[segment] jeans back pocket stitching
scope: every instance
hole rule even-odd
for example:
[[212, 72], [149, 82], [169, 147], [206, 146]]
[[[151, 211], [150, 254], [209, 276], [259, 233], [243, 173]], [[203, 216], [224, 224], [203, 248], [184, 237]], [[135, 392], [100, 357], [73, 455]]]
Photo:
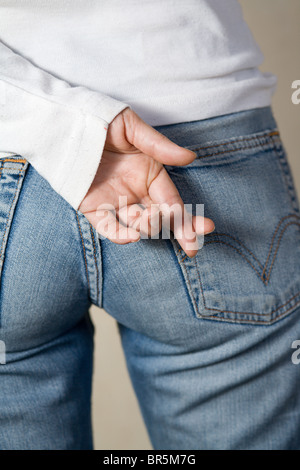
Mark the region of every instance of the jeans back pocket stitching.
[[[219, 309], [211, 307], [207, 307], [203, 291], [203, 287], [199, 270], [196, 261], [195, 265], [198, 276], [201, 292], [202, 296], [203, 304], [206, 310], [211, 310], [215, 311], [219, 313], [228, 313], [254, 316], [252, 315], [261, 316], [270, 316], [277, 311], [284, 307], [288, 304], [298, 296], [300, 295], [300, 291], [299, 291], [295, 294], [283, 304], [278, 307], [270, 312], [268, 313], [246, 312], [235, 311], [222, 309]], [[203, 318], [208, 318], [208, 316], [199, 314], [202, 319]], [[300, 298], [299, 300], [293, 308], [298, 305], [300, 304]], [[284, 312], [281, 316], [287, 312]], [[280, 317], [276, 317], [277, 320]], [[199, 313], [199, 310], [197, 309], [198, 313]]]
[[283, 177], [284, 183], [288, 192], [291, 203], [292, 209], [297, 213], [299, 213], [299, 208], [292, 176], [291, 173], [284, 149], [283, 148], [280, 136], [275, 137], [271, 137], [274, 146], [274, 150], [278, 158], [278, 159]]
[[186, 280], [189, 288], [190, 297], [195, 310], [198, 317], [201, 317], [199, 310], [197, 301], [194, 295], [194, 293], [185, 264], [186, 263], [181, 263], [178, 256], [183, 250], [180, 248], [176, 247], [176, 243], [178, 243], [173, 238], [172, 242], [175, 252], [177, 256], [177, 259], [182, 270], [184, 279]]
[[[239, 143], [243, 144], [245, 142], [254, 141], [259, 139], [271, 137], [275, 136], [279, 136], [279, 131], [275, 130], [271, 132], [266, 132], [262, 133], [259, 137], [257, 136], [253, 136], [230, 140], [216, 144], [204, 147], [199, 147], [193, 148], [193, 152], [204, 150], [208, 150], [214, 148], [225, 146], [227, 144], [232, 144]], [[216, 155], [215, 153], [211, 154], [208, 154], [207, 157], [213, 156]], [[249, 147], [245, 146], [246, 150]], [[205, 156], [201, 157], [199, 158], [205, 158]], [[242, 150], [240, 149], [242, 148], [238, 149], [236, 150]], [[218, 153], [217, 153], [218, 156], [220, 154]]]
[[[270, 279], [271, 273], [279, 248], [281, 241], [286, 229], [290, 226], [295, 225], [300, 227], [300, 222], [300, 217], [295, 214], [291, 214], [283, 217], [278, 224], [273, 234], [271, 242], [266, 261], [263, 265], [246, 245], [245, 245], [239, 240], [230, 234], [214, 232], [214, 233], [208, 236], [210, 238], [218, 236], [219, 237], [229, 237], [242, 247], [246, 251], [248, 252], [257, 263], [262, 272], [261, 275], [254, 265], [246, 256], [242, 251], [230, 244], [220, 239], [205, 241], [204, 246], [215, 243], [220, 243], [230, 247], [243, 257], [253, 269], [256, 273], [261, 281], [266, 285], [268, 284]], [[285, 225], [280, 232], [279, 231], [283, 224], [287, 219], [292, 217], [293, 218], [299, 219], [299, 222], [293, 221], [290, 222]], [[275, 251], [272, 258], [270, 257], [273, 250], [275, 240], [278, 233], [280, 234], [277, 242]], [[270, 259], [271, 259], [272, 259], [271, 264], [267, 271], [268, 264]], [[185, 257], [180, 260], [182, 262], [187, 258]]]
[[[211, 307], [207, 307], [204, 295], [203, 285], [202, 284], [200, 272], [196, 260], [195, 265], [199, 281], [200, 288], [202, 296], [203, 304], [206, 310], [212, 310], [220, 312], [224, 312], [229, 313], [245, 315], [251, 315], [264, 316], [271, 315], [281, 308], [287, 304], [300, 294], [300, 290], [285, 303], [281, 305], [277, 308], [268, 313], [247, 312], [224, 310]], [[285, 226], [281, 234], [280, 239], [277, 245], [276, 251], [273, 257], [273, 262], [279, 248], [283, 234], [288, 226], [292, 225], [296, 225], [300, 227], [300, 222], [291, 222]], [[266, 286], [268, 282], [267, 283], [260, 277], [260, 278]], [[296, 214], [295, 217], [300, 219]], [[180, 264], [184, 265], [181, 260]], [[269, 277], [270, 275], [270, 269], [269, 271]], [[186, 270], [187, 278], [188, 274]], [[269, 278], [266, 280], [269, 281]], [[233, 248], [232, 246], [227, 244]]]
[[288, 219], [291, 218], [295, 218], [300, 220], [300, 217], [296, 214], [289, 214], [287, 215], [282, 217], [279, 222], [275, 230], [269, 247], [268, 254], [264, 267], [263, 273], [264, 275], [271, 255], [275, 239], [283, 223], [284, 222]]
[[[271, 273], [281, 242], [283, 236], [287, 228], [292, 225], [300, 226], [299, 222], [290, 222], [279, 232], [284, 221], [290, 217], [294, 217], [300, 219], [297, 214], [299, 211], [295, 195], [295, 191], [292, 183], [288, 184], [287, 178], [291, 178], [289, 168], [284, 156], [279, 153], [277, 148], [278, 142], [281, 146], [280, 133], [277, 131], [273, 131], [259, 137], [264, 137], [272, 143], [272, 147], [278, 157], [280, 165], [284, 178], [284, 182], [287, 189], [292, 204], [292, 208], [295, 213], [283, 217], [278, 224], [273, 235], [265, 264], [262, 273], [259, 277], [265, 285], [269, 282]], [[220, 312], [209, 316], [200, 314], [197, 302], [194, 296], [193, 290], [190, 281], [188, 272], [185, 265], [186, 255], [180, 260], [182, 249], [175, 249], [179, 263], [184, 271], [190, 290], [190, 294], [197, 313], [200, 318], [238, 322], [268, 324], [276, 321], [300, 304], [300, 300], [293, 306], [289, 308], [269, 322], [256, 320], [240, 319], [242, 320], [224, 318], [220, 317], [220, 313], [228, 313], [255, 316], [268, 316], [271, 318], [272, 314], [289, 304], [293, 300], [300, 294], [300, 290], [286, 302], [275, 309], [268, 313], [243, 312], [217, 309], [215, 308], [207, 308], [205, 301], [199, 269], [196, 262], [195, 266], [199, 282], [203, 304], [206, 310], [212, 310]], [[265, 147], [268, 143], [257, 142], [257, 144], [249, 146], [245, 145], [240, 148], [231, 149], [227, 151], [216, 152], [212, 154], [196, 157], [200, 159], [231, 152], [234, 153], [245, 148]], [[275, 240], [278, 233], [280, 233], [276, 248], [272, 258], [272, 261], [267, 274], [268, 263], [271, 258], [272, 251]], [[256, 136], [248, 138], [229, 142], [229, 144], [247, 141], [253, 141], [257, 140]], [[209, 147], [203, 147], [193, 148], [193, 151], [225, 145], [226, 141]], [[260, 266], [263, 267], [262, 265], [252, 252], [244, 245], [245, 250], [249, 252]], [[234, 239], [238, 243], [242, 243], [228, 234], [222, 234]], [[212, 235], [216, 235], [216, 231]]]
[[268, 313], [244, 312], [220, 309], [212, 307], [208, 308], [205, 300], [200, 272], [197, 263], [196, 259], [191, 260], [189, 257], [189, 261], [192, 262], [196, 270], [199, 283], [202, 300], [204, 308], [209, 311], [214, 311], [217, 313], [210, 315], [204, 315], [200, 313], [197, 300], [194, 295], [194, 292], [190, 280], [189, 275], [184, 262], [179, 259], [180, 253], [184, 250], [179, 249], [174, 246], [178, 261], [184, 274], [184, 277], [187, 281], [192, 302], [198, 318], [209, 320], [222, 321], [236, 323], [258, 324], [267, 325], [273, 323], [289, 313], [289, 311], [294, 310], [300, 303], [300, 298], [296, 303], [296, 304], [284, 311], [279, 315], [269, 321], [253, 319], [232, 319], [222, 316], [227, 313], [251, 316], [267, 317], [271, 318], [272, 314], [289, 304], [300, 295], [300, 291], [295, 294], [284, 303]]
[[[249, 137], [248, 139], [244, 139], [224, 142], [211, 147], [209, 148], [214, 148], [229, 145], [233, 145], [237, 143], [242, 144], [237, 148], [233, 148], [225, 150], [226, 149], [204, 155], [200, 155], [195, 158], [201, 160], [207, 158], [224, 155], [237, 152], [243, 150], [251, 150], [257, 148], [266, 148], [272, 143], [274, 149], [274, 137], [279, 137], [280, 136], [279, 132], [275, 131], [273, 132], [269, 132], [265, 134], [258, 136]], [[199, 151], [207, 149], [204, 147], [202, 148], [198, 148], [196, 149], [192, 148], [193, 151]], [[252, 146], [244, 142], [253, 142]]]
[[[300, 298], [296, 303], [296, 304], [284, 311], [279, 315], [269, 321], [259, 320], [253, 318], [249, 320], [244, 318], [238, 319], [232, 319], [222, 316], [222, 314], [227, 313], [251, 316], [267, 317], [271, 318], [273, 314], [290, 303], [300, 295], [300, 291], [295, 294], [284, 303], [275, 309], [268, 313], [244, 312], [229, 310], [219, 309], [212, 307], [207, 307], [204, 295], [202, 282], [200, 273], [196, 259], [192, 260], [198, 277], [201, 295], [204, 308], [209, 311], [214, 311], [217, 313], [210, 315], [202, 315], [199, 310], [197, 299], [195, 298], [193, 289], [190, 280], [188, 272], [184, 263], [179, 260], [179, 256], [177, 256], [180, 265], [184, 273], [184, 277], [187, 281], [192, 302], [198, 317], [205, 320], [215, 320], [236, 323], [261, 324], [266, 325], [271, 324], [288, 314], [290, 311], [295, 309], [300, 303]], [[175, 249], [175, 252], [179, 255], [182, 251], [182, 249]]]
[[238, 239], [232, 235], [227, 233], [217, 232], [213, 232], [212, 234], [208, 234], [206, 237], [206, 239], [204, 242], [205, 245], [211, 243], [209, 239], [209, 241], [206, 241], [208, 237], [210, 239], [216, 235], [220, 237], [227, 237], [232, 239], [251, 255], [252, 257], [257, 263], [260, 268], [263, 269], [263, 265], [262, 264], [256, 257], [249, 248], [245, 245]]
[[[300, 304], [300, 298], [296, 303], [296, 304], [285, 310], [279, 315], [272, 319], [268, 321], [262, 320], [258, 320], [253, 318], [249, 319], [242, 319], [244, 318], [239, 319], [222, 316], [222, 312], [227, 313], [235, 313], [237, 312], [223, 311], [219, 311], [221, 312], [216, 314], [210, 315], [199, 315], [199, 318], [207, 320], [221, 321], [226, 322], [237, 324], [254, 324], [254, 325], [258, 324], [266, 326], [273, 324], [281, 319], [285, 317], [292, 311], [296, 309]], [[274, 313], [281, 308], [285, 306], [298, 296], [300, 295], [300, 291], [291, 298], [284, 304], [279, 308], [267, 315], [271, 316], [273, 312]], [[266, 315], [266, 314], [253, 314], [250, 315]]]
[[235, 250], [238, 254], [244, 258], [246, 262], [250, 265], [257, 275], [259, 279], [263, 281], [259, 272], [256, 268], [246, 256], [246, 255], [243, 254], [242, 251], [230, 244], [222, 240], [212, 240], [210, 241], [205, 243], [205, 247], [206, 246], [210, 244], [219, 243], [229, 247]]
[[[300, 229], [300, 222], [293, 222], [293, 221], [285, 225], [280, 234], [279, 239], [277, 243], [276, 249], [274, 254], [272, 260], [269, 270], [269, 274], [265, 275], [267, 281], [269, 281], [272, 269], [275, 262], [276, 257], [279, 250], [279, 247], [283, 236], [286, 230], [289, 226], [295, 225], [299, 227]], [[299, 216], [299, 221], [300, 221], [300, 217]]]

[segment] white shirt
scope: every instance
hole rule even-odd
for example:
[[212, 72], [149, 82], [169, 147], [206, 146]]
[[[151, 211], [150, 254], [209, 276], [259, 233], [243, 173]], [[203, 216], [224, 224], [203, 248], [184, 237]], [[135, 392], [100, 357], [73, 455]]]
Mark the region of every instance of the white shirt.
[[264, 61], [262, 55], [243, 19], [241, 9], [236, 0], [0, 0], [0, 155], [19, 154], [26, 158], [63, 198], [77, 209], [92, 183], [102, 155], [108, 125], [120, 111], [129, 106], [151, 125], [160, 125], [199, 120], [248, 109], [269, 106], [276, 82], [274, 75], [260, 73], [257, 67]]

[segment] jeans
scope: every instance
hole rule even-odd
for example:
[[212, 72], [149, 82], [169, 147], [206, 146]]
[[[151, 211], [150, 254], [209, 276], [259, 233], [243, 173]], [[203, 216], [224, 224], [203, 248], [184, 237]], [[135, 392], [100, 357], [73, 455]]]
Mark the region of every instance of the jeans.
[[175, 239], [145, 239], [125, 246], [117, 245], [97, 235], [84, 216], [62, 199], [21, 155], [0, 159], [0, 201], [0, 340], [5, 346], [5, 363], [0, 364], [0, 449], [92, 449], [90, 393], [91, 389], [93, 349], [93, 327], [88, 313], [91, 303], [104, 308], [118, 323], [129, 372], [154, 449], [300, 449], [300, 364], [292, 360], [293, 342], [300, 339], [300, 222], [297, 199], [286, 156], [270, 108], [262, 108], [206, 120], [155, 127], [178, 144], [197, 152], [196, 160], [185, 167], [166, 167], [186, 204], [204, 203], [204, 214], [215, 221], [215, 231], [205, 237], [204, 245], [193, 260], [187, 257]]

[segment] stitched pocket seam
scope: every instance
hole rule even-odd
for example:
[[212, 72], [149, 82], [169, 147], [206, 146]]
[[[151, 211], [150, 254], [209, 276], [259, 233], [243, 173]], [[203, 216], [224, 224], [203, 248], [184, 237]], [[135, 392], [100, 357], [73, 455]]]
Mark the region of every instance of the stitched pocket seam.
[[[17, 204], [21, 189], [24, 179], [26, 170], [28, 166], [28, 162], [23, 159], [14, 159], [10, 158], [10, 159], [0, 159], [0, 184], [3, 185], [3, 177], [7, 170], [14, 170], [15, 177], [13, 180], [13, 185], [11, 188], [12, 182], [9, 182], [8, 186], [5, 190], [9, 195], [11, 199], [9, 202], [5, 203], [5, 211], [2, 215], [3, 219], [1, 222], [1, 226], [3, 223], [3, 233], [1, 242], [0, 253], [0, 279], [1, 281], [2, 272], [5, 258], [7, 242], [11, 228], [14, 216], [14, 212]], [[3, 163], [7, 163], [7, 160], [10, 162], [17, 163], [16, 167], [12, 168], [3, 166]], [[12, 177], [11, 173], [9, 177]]]
[[[247, 142], [247, 144], [226, 150], [218, 151], [202, 156], [197, 156], [198, 159], [207, 158], [230, 153], [233, 154], [238, 151], [246, 149], [253, 149], [257, 147], [264, 148], [273, 146], [269, 149], [274, 151], [278, 158], [285, 186], [290, 199], [292, 208], [294, 213], [282, 217], [276, 227], [271, 240], [266, 260], [264, 264], [241, 242], [230, 234], [215, 232], [207, 237], [228, 237], [232, 239], [244, 249], [255, 261], [262, 271], [261, 274], [252, 262], [238, 248], [223, 240], [210, 240], [204, 243], [204, 245], [216, 243], [222, 243], [232, 248], [249, 263], [261, 281], [266, 285], [268, 284], [284, 234], [289, 226], [296, 226], [300, 227], [300, 217], [296, 214], [299, 212], [293, 184], [290, 173], [289, 167], [285, 168], [288, 164], [285, 158], [285, 154], [280, 150], [281, 146], [280, 136], [279, 132], [273, 131], [258, 137], [255, 135], [251, 137], [224, 142], [206, 147], [201, 147], [193, 148], [193, 151], [199, 151], [233, 144], [241, 142]], [[187, 258], [186, 254], [182, 259], [180, 254], [182, 249], [175, 249], [178, 261], [184, 273], [184, 276], [187, 281], [190, 295], [198, 317], [204, 319], [208, 319], [227, 322], [261, 324], [267, 325], [275, 322], [287, 315], [290, 311], [294, 310], [300, 303], [300, 291], [295, 294], [279, 306], [266, 313], [247, 312], [228, 310], [211, 307], [207, 307], [204, 295], [203, 286], [197, 261], [188, 260], [188, 263], [193, 263], [198, 278], [203, 305], [206, 311], [217, 312], [217, 313], [209, 315], [200, 314], [199, 305], [190, 279], [189, 266], [185, 266]], [[237, 316], [237, 318], [232, 318], [226, 316], [226, 314], [232, 314]], [[247, 145], [250, 142], [258, 141], [253, 145]], [[270, 142], [262, 142], [262, 137]], [[295, 305], [289, 306], [293, 301], [296, 301]], [[291, 218], [295, 218], [297, 220], [287, 221]], [[238, 318], [238, 316], [244, 316], [249, 318]], [[281, 308], [285, 310], [280, 313]], [[276, 312], [280, 312], [275, 317]]]
[[98, 258], [100, 258], [100, 254], [98, 257], [98, 252], [92, 226], [87, 219], [80, 211], [76, 211], [76, 216], [83, 252], [84, 262], [85, 268], [88, 287], [89, 296], [92, 303], [99, 306], [101, 294], [100, 275], [98, 265]]

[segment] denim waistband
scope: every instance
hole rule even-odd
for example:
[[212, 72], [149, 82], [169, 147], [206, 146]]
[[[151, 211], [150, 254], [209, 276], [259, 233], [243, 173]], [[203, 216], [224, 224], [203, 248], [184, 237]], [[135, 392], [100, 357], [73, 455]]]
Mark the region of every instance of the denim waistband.
[[199, 145], [203, 145], [211, 142], [228, 140], [232, 138], [259, 133], [269, 130], [273, 130], [277, 128], [276, 122], [273, 115], [271, 107], [263, 107], [239, 112], [208, 119], [160, 126], [155, 126], [156, 129], [178, 145], [186, 147], [188, 141], [188, 146]]

